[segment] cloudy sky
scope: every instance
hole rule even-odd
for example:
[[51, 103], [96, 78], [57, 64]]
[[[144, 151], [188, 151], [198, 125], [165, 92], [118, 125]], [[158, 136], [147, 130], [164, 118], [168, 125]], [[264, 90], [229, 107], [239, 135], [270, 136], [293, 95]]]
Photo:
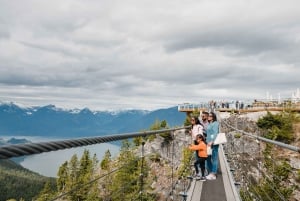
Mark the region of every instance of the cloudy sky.
[[44, 105], [51, 104], [65, 108], [82, 108], [87, 107], [94, 110], [135, 109], [153, 109], [169, 107], [185, 102], [196, 103], [222, 99], [229, 100], [250, 100], [266, 98], [267, 91], [273, 97], [289, 98], [293, 92], [300, 88], [300, 0], [229, 0], [225, 1], [213, 0], [96, 0], [0, 0], [0, 101], [11, 101], [26, 105]]

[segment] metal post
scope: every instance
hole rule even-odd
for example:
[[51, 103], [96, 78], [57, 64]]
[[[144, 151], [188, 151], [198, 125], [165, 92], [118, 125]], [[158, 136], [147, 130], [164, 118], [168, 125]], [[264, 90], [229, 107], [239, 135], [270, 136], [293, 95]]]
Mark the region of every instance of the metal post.
[[174, 183], [173, 185], [174, 179], [173, 181], [174, 173], [174, 153], [175, 155], [174, 141], [175, 137], [174, 132], [171, 131], [172, 141], [172, 162], [171, 160], [172, 165], [171, 180], [172, 187], [171, 190], [172, 197], [173, 197]]
[[143, 171], [144, 155], [144, 148], [145, 142], [142, 142], [142, 146], [141, 159], [141, 165], [140, 180], [140, 201], [143, 201]]

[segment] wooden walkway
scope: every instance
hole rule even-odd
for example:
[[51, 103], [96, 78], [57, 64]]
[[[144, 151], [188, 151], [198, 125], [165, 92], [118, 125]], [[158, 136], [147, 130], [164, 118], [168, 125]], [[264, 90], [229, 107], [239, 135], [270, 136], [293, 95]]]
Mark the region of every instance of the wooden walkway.
[[188, 192], [187, 191], [188, 198], [187, 196], [187, 201], [240, 201], [240, 198], [236, 190], [234, 185], [229, 167], [227, 164], [226, 158], [223, 151], [223, 149], [220, 145], [219, 152], [219, 167], [220, 167], [218, 172], [217, 179], [215, 180], [197, 181], [194, 179]]

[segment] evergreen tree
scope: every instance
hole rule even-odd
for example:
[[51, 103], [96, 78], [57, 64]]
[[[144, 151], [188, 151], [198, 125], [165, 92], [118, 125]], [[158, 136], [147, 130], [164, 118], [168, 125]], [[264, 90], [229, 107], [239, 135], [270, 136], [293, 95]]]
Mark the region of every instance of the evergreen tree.
[[[71, 159], [68, 165], [68, 171], [69, 175], [66, 186], [66, 191], [69, 191], [75, 188], [79, 183], [79, 163], [78, 158], [76, 154], [74, 154]], [[77, 200], [76, 192], [75, 191], [71, 191], [69, 194], [70, 199], [73, 200]]]
[[110, 173], [112, 169], [112, 163], [111, 154], [109, 150], [108, 149], [105, 153], [103, 158], [101, 162], [100, 161], [101, 173], [100, 175], [106, 175], [102, 181], [101, 184], [102, 193], [101, 195], [103, 198], [103, 200], [109, 200], [110, 197], [112, 192], [111, 191], [112, 179], [112, 175], [108, 173]]
[[38, 201], [47, 201], [54, 197], [54, 192], [52, 190], [51, 185], [49, 181], [47, 181], [44, 186], [43, 190], [40, 193], [37, 199], [35, 200]]
[[79, 169], [78, 181], [81, 186], [77, 191], [76, 195], [78, 200], [86, 200], [89, 193], [89, 190], [90, 186], [88, 185], [83, 185], [86, 184], [91, 180], [91, 178], [93, 171], [92, 166], [93, 168], [92, 160], [91, 160], [89, 151], [86, 148], [80, 160]]
[[58, 192], [64, 192], [65, 188], [67, 184], [69, 176], [68, 178], [69, 171], [68, 168], [68, 164], [67, 160], [64, 164], [59, 167], [59, 170], [57, 176], [58, 176], [57, 183], [57, 188]]
[[271, 139], [280, 141], [285, 143], [289, 143], [293, 141], [294, 140], [293, 131], [293, 123], [299, 121], [299, 119], [294, 113], [288, 112], [282, 112], [278, 114], [273, 115], [272, 113], [268, 112], [264, 117], [260, 118], [257, 122], [258, 127], [261, 128], [265, 131], [264, 137]]
[[90, 185], [88, 194], [86, 200], [87, 201], [100, 201], [100, 197], [99, 186], [98, 180], [96, 180], [97, 176], [98, 176], [97, 172], [98, 168], [98, 162], [99, 162], [95, 153], [92, 159], [92, 165], [91, 176], [91, 180], [93, 181]]
[[112, 188], [112, 197], [111, 195], [112, 200], [117, 200], [115, 201], [124, 200], [129, 200], [133, 198], [132, 196], [138, 193], [137, 191], [138, 189], [138, 180], [139, 176], [138, 167], [138, 159], [132, 151], [130, 142], [128, 140], [124, 140], [122, 143], [120, 154], [118, 158], [118, 165], [120, 168], [120, 170], [116, 172], [114, 179], [113, 177]]

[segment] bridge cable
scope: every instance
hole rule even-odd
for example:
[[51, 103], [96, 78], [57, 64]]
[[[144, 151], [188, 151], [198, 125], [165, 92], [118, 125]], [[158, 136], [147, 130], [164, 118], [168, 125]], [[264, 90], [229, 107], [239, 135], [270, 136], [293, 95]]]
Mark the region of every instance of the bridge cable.
[[298, 147], [287, 144], [277, 141], [268, 139], [263, 137], [257, 136], [250, 133], [246, 132], [242, 130], [237, 129], [237, 128], [230, 125], [225, 121], [224, 120], [224, 124], [236, 131], [241, 132], [241, 133], [253, 138], [259, 139], [259, 140], [273, 144], [277, 145], [290, 150], [300, 153], [300, 147]]
[[114, 134], [105, 136], [74, 139], [65, 140], [57, 141], [44, 142], [34, 143], [29, 143], [12, 145], [0, 146], [0, 159], [7, 159], [12, 157], [16, 157], [41, 153], [46, 152], [54, 151], [71, 148], [96, 144], [120, 140], [137, 137], [141, 136], [144, 137], [149, 135], [153, 135], [169, 131], [179, 130], [188, 127], [181, 127], [177, 128], [165, 129], [160, 130], [131, 133], [119, 134]]
[[[283, 196], [280, 192], [279, 193], [276, 189], [274, 185], [275, 184], [273, 184], [266, 180], [266, 181], [272, 189], [279, 197], [281, 200], [285, 200], [284, 195]], [[263, 173], [259, 167], [259, 173], [260, 173], [264, 176], [268, 178], [270, 180], [271, 180], [264, 172]], [[240, 132], [242, 131], [229, 125], [224, 121], [226, 125], [232, 128], [237, 131], [238, 131]], [[254, 135], [247, 133], [247, 134], [248, 137], [252, 137], [252, 139]], [[281, 179], [276, 175], [275, 176], [272, 172], [273, 177], [277, 177], [277, 179]], [[268, 140], [267, 139], [267, 143], [277, 144], [278, 145], [277, 143], [268, 142], [270, 141]], [[259, 138], [262, 138], [258, 136], [254, 136], [258, 139], [263, 140]], [[261, 161], [258, 161], [257, 159], [253, 159], [259, 162], [259, 166]], [[269, 197], [266, 193], [265, 191], [264, 193]], [[245, 133], [247, 132], [243, 132], [242, 130], [243, 133]], [[275, 162], [274, 160], [271, 161]], [[291, 172], [290, 169], [289, 172]], [[276, 142], [278, 141], [273, 141]], [[260, 146], [259, 149], [260, 151]], [[252, 183], [251, 181], [250, 183]]]

